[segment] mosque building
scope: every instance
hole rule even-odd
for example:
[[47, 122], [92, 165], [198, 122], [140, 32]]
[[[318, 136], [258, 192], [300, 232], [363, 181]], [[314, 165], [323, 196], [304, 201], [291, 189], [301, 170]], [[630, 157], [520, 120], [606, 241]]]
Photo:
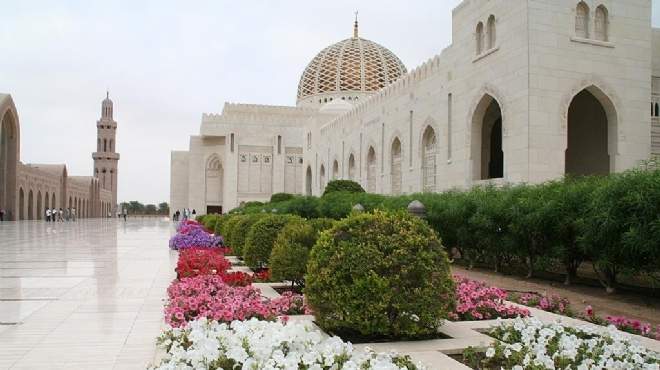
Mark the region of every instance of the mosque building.
[[92, 176], [75, 176], [69, 175], [65, 164], [43, 164], [23, 163], [20, 159], [20, 129], [19, 116], [11, 94], [0, 94], [0, 209], [4, 210], [4, 220], [45, 220], [46, 209], [75, 209], [76, 218], [106, 217], [116, 209], [117, 197], [117, 174], [119, 154], [115, 152], [115, 137], [117, 125], [113, 118], [113, 103], [108, 96], [103, 100], [101, 117], [97, 123], [97, 151], [93, 153], [94, 167]]
[[267, 201], [274, 192], [319, 195], [331, 179], [353, 179], [371, 193], [390, 194], [437, 192], [489, 183], [538, 183], [568, 175], [605, 174], [627, 170], [660, 153], [660, 30], [651, 26], [651, 0], [465, 0], [453, 10], [452, 44], [410, 72], [392, 51], [360, 36], [356, 20], [352, 37], [325, 48], [312, 59], [299, 80], [296, 106], [272, 106], [225, 103], [221, 114], [203, 114], [199, 134], [190, 137], [188, 150], [171, 152], [171, 209], [195, 208], [200, 213], [226, 212], [248, 201]]

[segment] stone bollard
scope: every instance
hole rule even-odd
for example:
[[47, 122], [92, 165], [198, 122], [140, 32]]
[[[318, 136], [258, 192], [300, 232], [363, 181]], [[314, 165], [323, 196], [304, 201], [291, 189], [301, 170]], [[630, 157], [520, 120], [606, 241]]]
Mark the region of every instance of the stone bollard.
[[418, 200], [414, 200], [408, 205], [407, 209], [410, 214], [418, 217], [424, 219], [426, 218], [426, 209], [424, 205], [419, 201]]
[[352, 207], [352, 211], [356, 212], [361, 213], [365, 211], [364, 207], [359, 203], [357, 203]]

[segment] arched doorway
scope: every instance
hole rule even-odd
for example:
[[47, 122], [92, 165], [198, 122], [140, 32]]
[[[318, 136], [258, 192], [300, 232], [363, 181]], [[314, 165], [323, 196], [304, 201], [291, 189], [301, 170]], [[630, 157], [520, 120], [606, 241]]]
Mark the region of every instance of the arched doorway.
[[473, 167], [473, 178], [477, 180], [504, 178], [503, 126], [503, 122], [501, 109], [500, 105], [496, 99], [489, 95], [485, 95], [478, 104], [473, 117], [471, 136], [471, 156]]
[[28, 208], [28, 220], [33, 220], [34, 218], [34, 195], [32, 189], [30, 189], [28, 193], [28, 204], [27, 202]]
[[348, 161], [348, 175], [349, 179], [354, 181], [355, 179], [355, 166], [356, 168], [355, 161], [355, 156], [352, 154], [350, 154]]
[[336, 159], [333, 163], [332, 172], [332, 180], [338, 179], [339, 177], [338, 161]]
[[55, 193], [52, 194], [51, 203], [51, 207], [52, 209], [56, 208], [56, 197]]
[[36, 208], [36, 212], [35, 216], [36, 219], [41, 220], [43, 215], [42, 202], [42, 194], [40, 190], [37, 193], [37, 198], [36, 203], [37, 201]]
[[376, 193], [376, 155], [374, 147], [369, 147], [367, 158], [367, 191], [371, 193]]
[[427, 126], [424, 132], [422, 139], [422, 183], [424, 192], [434, 192], [436, 189], [436, 170], [437, 168], [436, 163], [437, 143], [435, 131], [431, 126]]
[[326, 174], [324, 165], [322, 164], [320, 168], [319, 179], [319, 186], [320, 194], [324, 194], [323, 193], [325, 189]]
[[17, 118], [10, 107], [2, 115], [0, 123], [0, 208], [5, 209], [5, 219], [11, 220], [16, 219], [16, 212], [15, 208], [16, 200], [16, 174], [18, 158], [18, 127]]
[[19, 220], [24, 220], [25, 218], [25, 199], [24, 192], [22, 188], [20, 188], [19, 191]]
[[312, 194], [312, 171], [310, 166], [308, 166], [306, 171], [305, 182], [305, 187], [306, 191], [305, 192], [307, 196], [311, 196]]
[[613, 166], [613, 157], [611, 153], [616, 153], [616, 115], [613, 104], [603, 92], [595, 87], [582, 90], [572, 100], [568, 110], [567, 135], [567, 144], [565, 154], [565, 174], [578, 176], [593, 175], [605, 175], [610, 173]]
[[206, 214], [211, 214], [215, 213], [222, 214], [222, 206], [223, 196], [222, 192], [223, 172], [222, 164], [218, 155], [214, 154], [207, 161], [205, 176], [205, 184]]
[[397, 195], [401, 193], [401, 180], [402, 182], [401, 165], [402, 158], [401, 151], [401, 142], [397, 136], [392, 143], [391, 150], [391, 194]]

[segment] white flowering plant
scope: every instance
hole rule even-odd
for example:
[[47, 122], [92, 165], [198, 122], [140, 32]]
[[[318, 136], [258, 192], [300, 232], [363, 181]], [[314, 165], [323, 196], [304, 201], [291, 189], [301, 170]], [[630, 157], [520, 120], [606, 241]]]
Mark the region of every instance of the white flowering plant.
[[414, 364], [408, 356], [400, 356], [393, 353], [376, 353], [370, 350], [364, 351], [355, 350], [351, 344], [343, 341], [337, 337], [327, 337], [308, 323], [294, 322], [276, 322], [262, 321], [255, 318], [245, 321], [234, 321], [229, 324], [216, 322], [203, 318], [190, 322], [186, 328], [170, 328], [159, 337], [158, 342], [167, 352], [163, 360], [151, 369], [157, 370], [190, 369], [230, 369], [253, 370], [271, 369], [302, 370], [368, 370], [426, 370], [421, 364]]
[[660, 354], [649, 350], [629, 340], [613, 326], [604, 329], [595, 329], [585, 326], [576, 328], [562, 325], [561, 323], [545, 324], [535, 318], [518, 318], [509, 323], [501, 322], [495, 327], [488, 331], [489, 335], [497, 339], [484, 353], [469, 347], [463, 354], [465, 363], [475, 369], [492, 369], [533, 370], [562, 369], [588, 370], [603, 369], [633, 369], [656, 370], [660, 369]]

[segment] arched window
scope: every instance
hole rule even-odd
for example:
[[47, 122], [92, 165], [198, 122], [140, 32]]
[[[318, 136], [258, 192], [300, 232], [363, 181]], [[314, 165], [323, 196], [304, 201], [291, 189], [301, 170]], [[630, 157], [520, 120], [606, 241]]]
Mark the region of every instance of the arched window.
[[656, 103], [655, 106], [655, 115], [656, 117], [660, 117], [660, 104], [658, 103]]
[[348, 162], [348, 176], [350, 180], [355, 180], [355, 158], [353, 154], [350, 154]]
[[113, 151], [113, 139], [110, 139], [109, 144], [109, 150], [112, 151]]
[[576, 10], [575, 31], [577, 37], [585, 38], [589, 38], [589, 8], [585, 2], [581, 1], [577, 6]]
[[595, 36], [596, 40], [603, 41], [608, 41], [608, 12], [605, 6], [601, 5], [596, 8], [595, 17]]
[[483, 50], [484, 36], [484, 26], [482, 22], [479, 22], [476, 29], [476, 35], [475, 33], [476, 43], [476, 54], [478, 55], [482, 54]]
[[372, 147], [370, 147], [368, 152], [367, 159], [367, 191], [371, 193], [376, 193], [376, 174], [377, 170], [376, 157], [375, 149]]
[[101, 150], [101, 140], [102, 139], [98, 138], [97, 143], [97, 151], [100, 152]]
[[223, 167], [220, 158], [217, 154], [213, 154], [207, 161], [205, 176], [205, 200], [207, 205], [216, 206], [221, 206], [223, 198], [222, 190], [223, 176]]
[[325, 185], [326, 177], [325, 168], [323, 164], [322, 164], [320, 168], [319, 185], [320, 192], [321, 194], [323, 193], [325, 189]]
[[488, 18], [487, 26], [488, 42], [488, 49], [491, 49], [495, 47], [496, 41], [496, 32], [495, 17], [496, 16], [492, 15]]
[[306, 191], [306, 195], [311, 196], [312, 194], [312, 172], [311, 167], [308, 166], [306, 172], [306, 181], [305, 185]]
[[332, 179], [334, 180], [339, 178], [339, 175], [338, 162], [336, 159], [333, 164], [332, 171]]
[[103, 139], [103, 151], [106, 152], [107, 150], [107, 139]]
[[423, 181], [422, 183], [424, 192], [434, 192], [436, 189], [436, 143], [437, 143], [435, 131], [431, 126], [426, 126], [422, 140], [422, 169]]
[[402, 160], [401, 149], [401, 142], [398, 137], [394, 139], [391, 148], [391, 193], [396, 195], [401, 193], [401, 182], [402, 178], [401, 173], [401, 164]]

